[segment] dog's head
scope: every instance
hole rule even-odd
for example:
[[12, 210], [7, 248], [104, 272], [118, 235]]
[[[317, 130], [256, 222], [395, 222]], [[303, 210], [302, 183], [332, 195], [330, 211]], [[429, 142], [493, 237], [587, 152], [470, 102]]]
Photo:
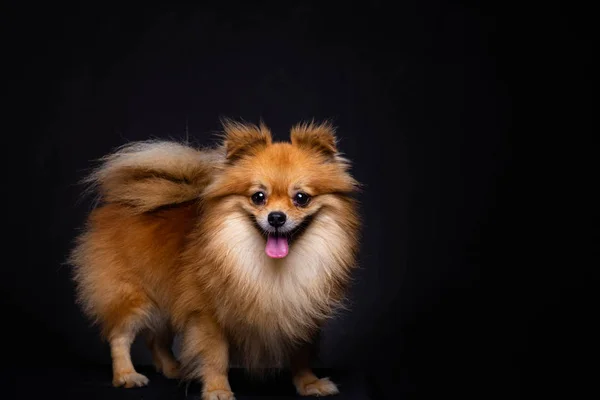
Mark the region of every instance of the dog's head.
[[263, 125], [258, 126], [225, 121], [224, 149], [226, 161], [222, 172], [203, 194], [208, 199], [228, 198], [231, 206], [243, 210], [258, 231], [265, 236], [266, 243], [265, 250], [268, 256], [274, 258], [286, 257], [291, 242], [309, 228], [312, 221], [323, 208], [337, 209], [342, 213], [348, 196], [356, 190], [358, 185], [348, 171], [349, 164], [338, 152], [333, 127], [327, 123], [306, 123], [297, 125], [291, 129], [291, 142], [273, 142], [270, 131]]

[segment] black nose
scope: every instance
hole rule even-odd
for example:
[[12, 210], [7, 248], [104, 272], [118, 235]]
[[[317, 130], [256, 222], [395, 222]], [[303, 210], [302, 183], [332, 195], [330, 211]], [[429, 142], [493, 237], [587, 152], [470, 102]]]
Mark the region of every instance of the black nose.
[[268, 221], [270, 225], [276, 228], [280, 227], [285, 224], [286, 220], [286, 215], [282, 212], [270, 212], [268, 216]]

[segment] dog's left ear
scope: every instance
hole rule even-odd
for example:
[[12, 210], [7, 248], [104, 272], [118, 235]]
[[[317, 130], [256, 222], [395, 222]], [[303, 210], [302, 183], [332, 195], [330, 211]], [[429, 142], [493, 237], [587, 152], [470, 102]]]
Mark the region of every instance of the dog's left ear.
[[293, 145], [298, 147], [316, 151], [328, 157], [334, 157], [338, 152], [336, 144], [335, 129], [329, 122], [325, 122], [319, 124], [312, 122], [308, 123], [302, 123], [293, 127], [291, 131], [291, 141]]

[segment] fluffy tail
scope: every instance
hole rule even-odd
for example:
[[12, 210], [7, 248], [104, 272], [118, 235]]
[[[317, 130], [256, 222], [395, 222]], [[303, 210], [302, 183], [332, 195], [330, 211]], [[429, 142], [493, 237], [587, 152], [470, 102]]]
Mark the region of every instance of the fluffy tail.
[[98, 193], [98, 201], [125, 204], [133, 208], [134, 212], [147, 212], [162, 206], [181, 203], [198, 198], [201, 192], [210, 181], [218, 164], [220, 154], [214, 150], [202, 151], [175, 142], [163, 141], [147, 141], [128, 144], [101, 159], [101, 165], [83, 180], [89, 185], [88, 190]]

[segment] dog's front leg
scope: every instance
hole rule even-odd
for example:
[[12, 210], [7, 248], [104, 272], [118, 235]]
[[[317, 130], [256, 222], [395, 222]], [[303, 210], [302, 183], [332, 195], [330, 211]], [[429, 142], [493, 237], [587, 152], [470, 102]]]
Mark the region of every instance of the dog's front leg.
[[229, 356], [228, 343], [221, 329], [212, 317], [203, 315], [196, 315], [188, 320], [183, 336], [182, 351], [183, 370], [187, 379], [199, 379], [203, 385], [202, 394], [202, 400], [235, 400], [229, 384], [228, 377]]
[[338, 394], [339, 390], [335, 384], [327, 378], [319, 378], [315, 375], [310, 367], [312, 348], [312, 344], [305, 344], [298, 349], [294, 354], [292, 358], [291, 363], [294, 384], [298, 393], [303, 396], [325, 396]]

